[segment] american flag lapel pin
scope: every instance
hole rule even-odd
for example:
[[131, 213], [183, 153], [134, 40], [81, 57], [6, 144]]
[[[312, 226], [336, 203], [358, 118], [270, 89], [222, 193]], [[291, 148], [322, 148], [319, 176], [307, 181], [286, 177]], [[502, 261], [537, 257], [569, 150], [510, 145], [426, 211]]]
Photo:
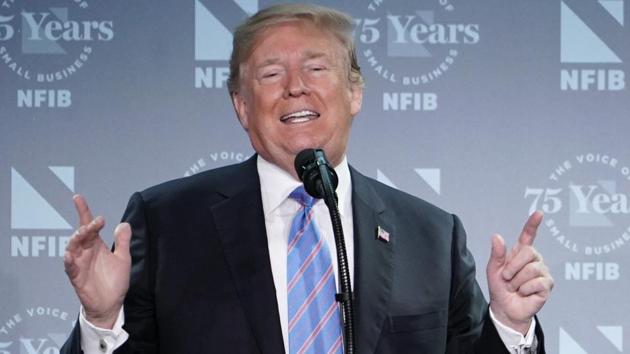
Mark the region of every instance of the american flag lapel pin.
[[377, 239], [381, 240], [385, 242], [389, 242], [390, 240], [390, 235], [388, 231], [387, 231], [379, 225], [378, 227], [377, 225]]

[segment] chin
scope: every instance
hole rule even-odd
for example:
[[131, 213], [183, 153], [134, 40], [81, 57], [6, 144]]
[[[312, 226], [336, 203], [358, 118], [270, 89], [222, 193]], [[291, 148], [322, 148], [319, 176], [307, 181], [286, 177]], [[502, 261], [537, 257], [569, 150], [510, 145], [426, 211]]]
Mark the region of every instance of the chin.
[[303, 141], [297, 142], [293, 144], [290, 151], [292, 151], [294, 155], [298, 155], [297, 154], [305, 149], [313, 149], [322, 148], [320, 144], [312, 140], [306, 140], [306, 139]]

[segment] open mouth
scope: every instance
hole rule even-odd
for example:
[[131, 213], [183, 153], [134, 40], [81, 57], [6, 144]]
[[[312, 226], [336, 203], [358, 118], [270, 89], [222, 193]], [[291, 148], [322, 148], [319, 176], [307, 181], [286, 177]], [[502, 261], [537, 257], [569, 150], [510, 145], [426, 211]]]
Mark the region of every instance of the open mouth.
[[295, 124], [307, 122], [316, 119], [320, 117], [320, 113], [310, 110], [300, 110], [283, 116], [280, 118], [281, 122], [288, 124]]

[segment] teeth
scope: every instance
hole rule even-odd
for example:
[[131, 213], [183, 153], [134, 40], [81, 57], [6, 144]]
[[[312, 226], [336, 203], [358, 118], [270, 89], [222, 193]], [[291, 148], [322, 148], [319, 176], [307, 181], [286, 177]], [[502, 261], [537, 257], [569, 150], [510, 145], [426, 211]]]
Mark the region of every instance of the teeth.
[[292, 123], [300, 123], [305, 122], [310, 120], [310, 118], [306, 117], [302, 117], [304, 118], [288, 118], [290, 119]]
[[284, 116], [280, 119], [283, 121], [292, 120], [290, 121], [298, 123], [301, 122], [305, 122], [309, 120], [313, 117], [318, 117], [319, 115], [318, 113], [310, 110], [303, 110], [295, 112], [294, 112]]
[[302, 117], [310, 115], [316, 115], [316, 113], [312, 111], [308, 110], [301, 110], [303, 111], [296, 112], [289, 115], [288, 117], [292, 118], [295, 117]]

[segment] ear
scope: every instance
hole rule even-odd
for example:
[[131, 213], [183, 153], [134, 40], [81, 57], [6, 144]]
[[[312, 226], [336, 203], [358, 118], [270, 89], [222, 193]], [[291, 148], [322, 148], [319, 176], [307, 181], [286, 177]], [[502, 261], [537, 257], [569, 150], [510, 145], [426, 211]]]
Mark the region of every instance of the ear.
[[355, 116], [361, 110], [363, 97], [363, 89], [360, 85], [352, 84], [351, 83], [350, 90], [350, 96], [351, 104], [350, 109], [352, 116]]
[[241, 92], [232, 92], [231, 97], [232, 103], [238, 119], [242, 127], [247, 131], [248, 129], [248, 122], [247, 107], [246, 102]]

